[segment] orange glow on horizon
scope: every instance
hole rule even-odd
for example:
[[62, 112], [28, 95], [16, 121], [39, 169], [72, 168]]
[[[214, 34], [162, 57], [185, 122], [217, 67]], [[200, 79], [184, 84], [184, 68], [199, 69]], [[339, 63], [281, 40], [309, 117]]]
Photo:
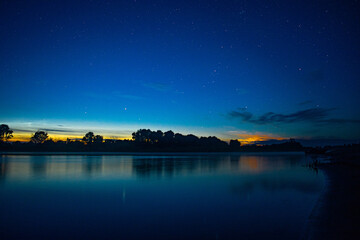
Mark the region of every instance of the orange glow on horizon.
[[288, 138], [286, 138], [276, 136], [261, 134], [253, 134], [255, 135], [249, 134], [238, 134], [238, 136], [237, 140], [243, 145], [253, 144], [257, 142], [260, 142], [270, 140], [283, 140]]
[[[237, 139], [243, 145], [253, 144], [256, 142], [271, 140], [283, 140], [288, 138], [279, 137], [269, 134], [257, 133], [253, 133], [255, 134], [244, 132], [236, 133], [235, 138], [225, 139], [220, 139], [224, 141], [227, 141], [231, 139]], [[48, 139], [52, 139], [54, 141], [66, 141], [67, 139], [76, 140], [80, 140], [84, 137], [85, 133], [83, 134], [78, 133], [73, 135], [67, 135], [55, 133], [48, 133]], [[16, 132], [13, 136], [13, 138], [9, 139], [9, 142], [14, 142], [18, 141], [23, 142], [28, 142], [34, 133], [24, 132]], [[108, 139], [115, 140], [132, 140], [132, 135], [124, 136], [120, 136], [108, 135], [99, 133], [100, 136], [101, 134], [104, 138], [104, 140]], [[95, 133], [96, 136], [98, 133]]]
[[[48, 134], [48, 138], [47, 140], [59, 141], [66, 141], [67, 139], [76, 140], [80, 140], [85, 136], [83, 135], [72, 135], [52, 134]], [[32, 133], [17, 133], [12, 135], [14, 137], [8, 140], [10, 142], [14, 142], [18, 141], [23, 142], [29, 142], [31, 137], [34, 134]], [[116, 137], [103, 135], [105, 141], [106, 139], [117, 140], [128, 140], [133, 138], [131, 136], [123, 137]]]

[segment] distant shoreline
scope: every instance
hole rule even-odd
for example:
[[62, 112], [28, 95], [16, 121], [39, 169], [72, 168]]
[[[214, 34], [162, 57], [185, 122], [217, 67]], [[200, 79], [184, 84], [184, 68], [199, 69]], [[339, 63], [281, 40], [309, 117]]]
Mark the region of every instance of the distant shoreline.
[[108, 156], [134, 155], [206, 155], [222, 155], [227, 154], [231, 155], [246, 154], [299, 154], [305, 154], [305, 152], [301, 151], [252, 151], [232, 152], [226, 151], [228, 152], [222, 152], [0, 152], [0, 155], [32, 155], [36, 156], [57, 155], [68, 155], [83, 156], [81, 155], [88, 156], [99, 156], [103, 155]]

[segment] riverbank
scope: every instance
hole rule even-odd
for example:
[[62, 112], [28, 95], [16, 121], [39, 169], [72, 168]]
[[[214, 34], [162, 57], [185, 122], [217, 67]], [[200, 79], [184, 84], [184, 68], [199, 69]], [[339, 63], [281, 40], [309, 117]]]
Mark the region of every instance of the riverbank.
[[319, 168], [325, 173], [327, 179], [327, 183], [323, 193], [317, 203], [309, 218], [308, 228], [304, 239], [358, 239], [360, 236], [360, 168], [359, 164], [354, 164], [347, 162], [339, 162], [337, 161], [326, 164], [322, 164]]
[[28, 155], [35, 156], [59, 155], [73, 155], [78, 156], [76, 155], [95, 156], [104, 156], [102, 155], [111, 156], [117, 156], [132, 155], [139, 156], [147, 155], [151, 156], [155, 155], [166, 156], [179, 155], [183, 156], [204, 155], [231, 155], [229, 156], [236, 155], [234, 156], [241, 155], [271, 155], [300, 155], [298, 154], [304, 155], [305, 153], [300, 151], [296, 152], [297, 151], [285, 152], [286, 151], [280, 152], [265, 151], [263, 152], [0, 152], [0, 156], [19, 156], [23, 155], [28, 156]]

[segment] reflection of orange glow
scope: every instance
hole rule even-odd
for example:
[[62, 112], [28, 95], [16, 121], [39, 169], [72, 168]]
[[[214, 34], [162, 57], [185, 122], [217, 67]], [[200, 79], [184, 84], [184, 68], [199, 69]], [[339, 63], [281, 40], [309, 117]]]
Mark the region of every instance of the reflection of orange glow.
[[245, 164], [247, 164], [249, 168], [255, 170], [259, 168], [257, 167], [259, 167], [257, 158], [251, 157], [247, 159]]
[[262, 158], [263, 157], [255, 156], [241, 156], [239, 159], [238, 164], [240, 171], [242, 171], [250, 173], [258, 173], [263, 172], [269, 170], [269, 166], [267, 166], [266, 161], [264, 162]]

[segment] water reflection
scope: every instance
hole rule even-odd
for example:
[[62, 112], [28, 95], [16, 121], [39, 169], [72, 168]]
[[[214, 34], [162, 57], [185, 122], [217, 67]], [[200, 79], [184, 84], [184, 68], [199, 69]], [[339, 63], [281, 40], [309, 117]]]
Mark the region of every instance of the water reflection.
[[286, 189], [293, 190], [305, 193], [315, 193], [321, 190], [322, 185], [317, 183], [313, 183], [313, 179], [304, 178], [304, 174], [296, 175], [285, 173], [281, 173], [277, 175], [269, 174], [265, 174], [255, 177], [248, 177], [237, 183], [232, 185], [231, 189], [234, 193], [243, 194], [248, 194], [258, 189], [264, 189], [271, 192], [274, 191], [278, 191]]
[[6, 177], [6, 175], [8, 171], [8, 165], [7, 161], [1, 161], [0, 164], [0, 183], [4, 181]]
[[300, 166], [304, 160], [304, 155], [293, 155], [284, 156], [261, 155], [210, 155], [158, 156], [78, 156], [10, 156], [2, 155], [0, 158], [0, 174], [1, 178], [20, 179], [43, 176], [48, 178], [57, 177], [81, 177], [94, 175], [98, 175], [102, 177], [113, 176], [121, 177], [125, 176], [140, 177], [171, 177], [175, 175], [204, 174], [213, 172], [252, 173], [254, 174], [269, 171], [284, 169]]
[[[218, 239], [262, 238], [275, 233], [278, 239], [288, 239], [301, 234], [300, 225], [304, 224], [322, 187], [322, 178], [314, 172], [304, 167], [307, 160], [304, 155], [294, 154], [249, 154], [245, 155], [227, 154], [173, 154], [163, 155], [83, 156], [79, 155], [35, 156], [0, 156], [0, 231], [6, 238], [23, 239], [29, 236], [37, 239], [44, 238], [54, 239], [81, 238], [91, 238], [142, 239], [150, 236], [154, 239], [171, 239], [176, 232], [177, 239]], [[61, 233], [57, 232], [61, 228]]]
[[101, 173], [103, 168], [103, 161], [102, 157], [88, 157], [82, 160], [82, 171], [83, 173], [91, 176], [92, 174], [97, 173]]
[[177, 176], [223, 174], [231, 174], [240, 176], [246, 176], [246, 180], [242, 179], [239, 185], [233, 187], [233, 191], [248, 191], [260, 186], [266, 189], [272, 190], [283, 187], [288, 188], [295, 188], [301, 190], [310, 189], [317, 191], [318, 187], [308, 182], [304, 175], [311, 174], [304, 170], [302, 166], [306, 160], [305, 156], [300, 154], [290, 154], [285, 157], [280, 155], [265, 154], [251, 155], [238, 155], [234, 154], [224, 155], [190, 155], [148, 156], [150, 155], [104, 156], [83, 156], [79, 155], [47, 156], [8, 156], [4, 155], [0, 157], [0, 181], [13, 180], [25, 180], [31, 178], [44, 178], [49, 179], [56, 178], [60, 179], [73, 178], [85, 178], [89, 177], [110, 178], [170, 178]]

